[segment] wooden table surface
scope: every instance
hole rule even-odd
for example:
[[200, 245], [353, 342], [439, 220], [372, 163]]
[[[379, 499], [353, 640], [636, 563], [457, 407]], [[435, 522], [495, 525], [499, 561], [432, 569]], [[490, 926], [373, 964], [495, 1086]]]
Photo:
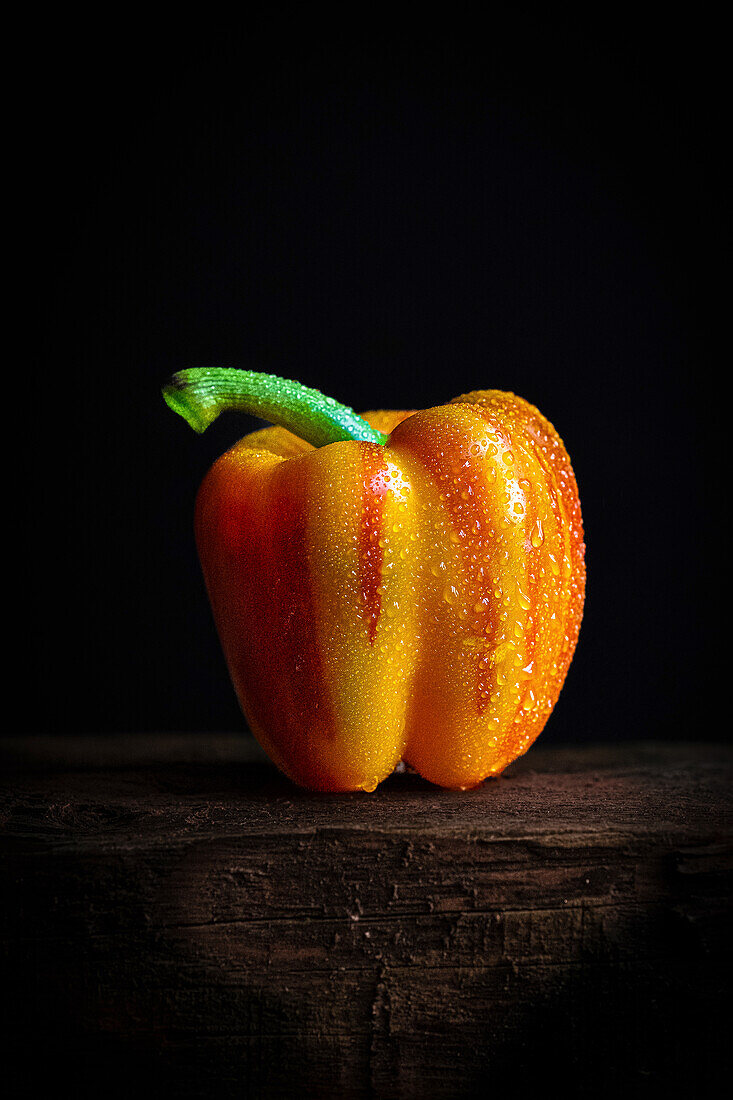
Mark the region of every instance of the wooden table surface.
[[324, 796], [298, 790], [276, 772], [249, 739], [240, 736], [9, 737], [0, 740], [0, 873], [4, 1062], [10, 1096], [38, 1096], [40, 1075], [48, 1069], [78, 1096], [126, 1096], [147, 1084], [164, 1096], [440, 1097], [525, 1094], [527, 1088], [559, 1086], [567, 1096], [707, 1094], [729, 1074], [731, 803], [732, 753], [722, 745], [637, 743], [602, 747], [534, 748], [502, 776], [469, 793], [439, 791], [410, 773], [396, 774], [371, 794]]

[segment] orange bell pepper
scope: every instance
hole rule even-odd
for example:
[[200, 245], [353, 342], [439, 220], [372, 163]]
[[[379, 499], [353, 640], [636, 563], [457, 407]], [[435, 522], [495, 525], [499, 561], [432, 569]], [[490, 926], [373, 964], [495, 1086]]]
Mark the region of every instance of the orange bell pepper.
[[535, 407], [514, 394], [492, 390], [475, 391], [425, 411], [376, 411], [360, 416], [315, 391], [270, 375], [226, 369], [180, 371], [163, 391], [166, 401], [200, 432], [224, 409], [242, 409], [278, 424], [246, 435], [214, 464], [199, 489], [195, 515], [196, 540], [211, 605], [231, 677], [249, 726], [276, 765], [297, 784], [320, 791], [374, 790], [402, 759], [429, 781], [447, 788], [468, 789], [499, 773], [536, 740], [556, 703], [576, 646], [585, 590], [584, 542], [578, 490], [568, 455], [555, 429]]

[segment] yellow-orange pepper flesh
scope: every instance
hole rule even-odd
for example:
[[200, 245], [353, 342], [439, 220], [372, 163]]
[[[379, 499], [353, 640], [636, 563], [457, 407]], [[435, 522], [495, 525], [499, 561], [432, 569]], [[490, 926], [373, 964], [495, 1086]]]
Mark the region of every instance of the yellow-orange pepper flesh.
[[470, 788], [502, 770], [529, 747], [544, 726], [562, 687], [577, 642], [585, 588], [584, 543], [576, 482], [562, 440], [536, 408], [513, 394], [488, 390], [465, 395], [444, 406], [423, 411], [366, 413], [363, 419], [388, 437], [386, 445], [353, 439], [315, 447], [278, 426], [248, 434], [212, 466], [199, 491], [196, 508], [196, 540], [214, 616], [235, 689], [251, 729], [276, 764], [298, 784], [322, 791], [373, 790], [403, 758], [429, 781], [450, 788]]

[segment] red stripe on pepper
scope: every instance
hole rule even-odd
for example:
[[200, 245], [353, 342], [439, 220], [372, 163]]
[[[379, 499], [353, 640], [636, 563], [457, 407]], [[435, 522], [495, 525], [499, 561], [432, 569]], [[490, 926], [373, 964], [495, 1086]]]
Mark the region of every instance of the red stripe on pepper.
[[367, 623], [367, 628], [370, 644], [374, 645], [381, 609], [381, 599], [380, 590], [382, 577], [384, 505], [388, 487], [388, 468], [383, 449], [366, 443], [362, 448], [363, 464], [363, 485], [359, 542], [360, 594]]
[[292, 735], [306, 740], [316, 730], [319, 736], [334, 737], [334, 723], [323, 668], [317, 633], [312, 627], [319, 619], [308, 563], [307, 525], [308, 511], [307, 464], [303, 463], [293, 479], [293, 463], [284, 463], [276, 470], [270, 502], [271, 559], [275, 567], [273, 577], [273, 628], [267, 644], [280, 647], [278, 666], [292, 669], [292, 677], [279, 679], [276, 689], [282, 710], [282, 721], [292, 726]]

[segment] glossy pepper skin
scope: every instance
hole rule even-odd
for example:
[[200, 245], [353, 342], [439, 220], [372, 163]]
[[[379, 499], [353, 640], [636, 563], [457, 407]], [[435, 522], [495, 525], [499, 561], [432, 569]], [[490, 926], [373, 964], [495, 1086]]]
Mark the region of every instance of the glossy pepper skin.
[[297, 784], [319, 791], [373, 790], [403, 759], [431, 783], [466, 790], [499, 773], [536, 740], [556, 703], [576, 646], [584, 601], [585, 578], [583, 530], [576, 481], [564, 445], [551, 424], [528, 402], [510, 393], [488, 390], [468, 393], [440, 407], [414, 412], [381, 411], [363, 414], [366, 421], [388, 437], [385, 444], [352, 439], [315, 447], [281, 427], [265, 428], [244, 437], [215, 463], [200, 487], [195, 510], [196, 541], [212, 609], [233, 683], [250, 727], [272, 760]]

